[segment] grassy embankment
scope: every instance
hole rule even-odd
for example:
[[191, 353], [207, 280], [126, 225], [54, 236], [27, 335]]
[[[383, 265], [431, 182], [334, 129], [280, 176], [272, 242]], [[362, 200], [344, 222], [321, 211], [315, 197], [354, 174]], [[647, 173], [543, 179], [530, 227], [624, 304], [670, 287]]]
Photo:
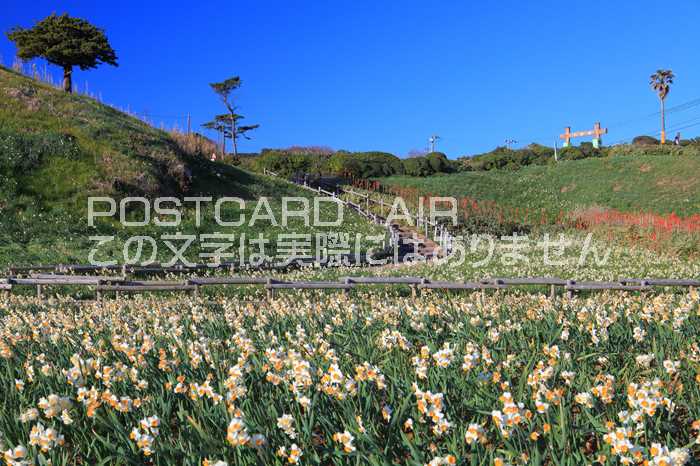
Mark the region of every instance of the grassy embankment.
[[[202, 154], [211, 152], [211, 143], [203, 138], [190, 138], [156, 129], [140, 120], [83, 95], [69, 95], [0, 66], [0, 240], [0, 265], [48, 263], [86, 263], [90, 249], [97, 243], [88, 239], [93, 235], [115, 236], [116, 240], [102, 247], [97, 258], [124, 261], [123, 242], [135, 234], [155, 237], [158, 247], [158, 259], [168, 261], [173, 254], [160, 239], [163, 234], [181, 233], [198, 235], [216, 232], [236, 235], [235, 245], [242, 234], [249, 238], [261, 234], [272, 240], [268, 248], [273, 253], [278, 233], [313, 233], [335, 229], [306, 227], [301, 219], [291, 219], [286, 228], [264, 220], [249, 225], [258, 198], [267, 197], [277, 222], [281, 222], [281, 197], [286, 196], [310, 196], [306, 192], [282, 181], [274, 180], [225, 164], [209, 162]], [[182, 224], [178, 227], [145, 226], [125, 228], [112, 218], [101, 221], [94, 227], [89, 227], [86, 213], [88, 196], [107, 196], [119, 199], [129, 196], [157, 197], [234, 196], [246, 200], [246, 208], [242, 211], [234, 204], [225, 204], [221, 217], [233, 221], [245, 215], [245, 224], [240, 227], [221, 227], [215, 221], [212, 201], [202, 210], [202, 225], [197, 226], [193, 208], [182, 210]], [[346, 212], [342, 230], [376, 234], [379, 230], [369, 225], [360, 217]], [[198, 240], [188, 250], [193, 261], [203, 249]], [[321, 218], [334, 219], [334, 206], [322, 210]], [[130, 211], [130, 218], [138, 218], [140, 212]], [[151, 255], [146, 245], [145, 258]]]
[[700, 158], [646, 155], [642, 156], [618, 156], [561, 162], [553, 165], [538, 165], [528, 166], [516, 171], [498, 170], [459, 173], [421, 178], [400, 176], [385, 178], [381, 180], [384, 185], [416, 188], [422, 192], [460, 197], [466, 196], [478, 200], [496, 201], [499, 205], [550, 211], [585, 209], [591, 208], [614, 209], [625, 212], [652, 212], [660, 214], [674, 213], [684, 216], [700, 213]]

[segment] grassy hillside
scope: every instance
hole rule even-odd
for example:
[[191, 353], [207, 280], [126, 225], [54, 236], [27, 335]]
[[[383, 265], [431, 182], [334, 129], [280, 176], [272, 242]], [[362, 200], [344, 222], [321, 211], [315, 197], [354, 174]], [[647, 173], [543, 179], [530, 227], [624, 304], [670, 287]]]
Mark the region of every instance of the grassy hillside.
[[204, 138], [187, 138], [156, 129], [142, 121], [86, 96], [66, 93], [0, 66], [0, 181], [0, 199], [28, 197], [46, 207], [83, 205], [89, 195], [133, 196], [200, 195], [234, 194], [246, 198], [253, 198], [266, 194], [281, 194], [287, 187], [220, 164], [212, 164], [201, 155], [211, 153], [213, 145]]
[[[183, 224], [177, 229], [152, 226], [126, 228], [111, 220], [102, 221], [95, 227], [89, 228], [86, 215], [87, 199], [90, 195], [110, 196], [118, 199], [128, 196], [174, 196], [181, 199], [187, 196], [235, 196], [250, 201], [242, 213], [235, 204], [227, 204], [221, 215], [226, 219], [237, 219], [241, 213], [251, 216], [255, 199], [269, 197], [273, 212], [280, 213], [282, 196], [309, 196], [305, 192], [287, 183], [254, 174], [229, 165], [209, 162], [200, 152], [211, 152], [206, 140], [191, 140], [156, 129], [141, 121], [85, 96], [67, 94], [0, 66], [0, 232], [0, 265], [46, 262], [71, 263], [87, 261], [89, 249], [96, 243], [88, 239], [92, 235], [115, 235], [117, 240], [107, 248], [105, 255], [121, 261], [123, 240], [134, 235], [147, 235], [158, 238], [163, 234], [181, 232], [185, 234], [222, 233], [246, 234], [248, 238], [261, 233], [274, 240], [279, 232], [313, 233], [297, 218], [285, 229], [262, 221], [251, 227], [221, 228], [214, 220], [213, 203], [202, 214], [202, 224], [197, 226], [193, 209], [183, 210]], [[357, 216], [347, 213], [343, 229], [367, 233], [376, 231]], [[167, 261], [170, 251], [162, 244], [157, 258]], [[130, 212], [135, 218], [139, 212]]]
[[659, 155], [615, 156], [580, 160], [563, 161], [555, 165], [527, 166], [517, 171], [497, 170], [478, 172], [468, 172], [424, 178], [417, 178], [401, 176], [385, 178], [380, 181], [386, 185], [417, 188], [420, 192], [459, 197], [465, 196], [479, 200], [491, 200], [501, 205], [552, 211], [597, 207], [609, 208], [629, 212], [640, 212], [675, 213], [679, 215], [689, 215], [700, 212], [700, 158], [681, 156]]
[[76, 203], [92, 193], [113, 194], [139, 194], [178, 193], [187, 188], [185, 172], [187, 155], [165, 132], [157, 130], [140, 121], [86, 96], [68, 95], [4, 68], [0, 68], [0, 136], [5, 177], [4, 194], [26, 195], [46, 205]]

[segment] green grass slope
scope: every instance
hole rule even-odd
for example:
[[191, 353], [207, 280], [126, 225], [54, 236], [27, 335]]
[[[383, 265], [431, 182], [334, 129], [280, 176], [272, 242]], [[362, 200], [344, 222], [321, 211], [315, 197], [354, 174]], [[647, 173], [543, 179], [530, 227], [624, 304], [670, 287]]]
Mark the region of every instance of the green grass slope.
[[674, 212], [679, 215], [690, 215], [700, 212], [700, 158], [684, 156], [658, 155], [642, 155], [638, 156], [614, 156], [562, 162], [550, 165], [528, 166], [516, 171], [504, 170], [495, 170], [480, 172], [468, 172], [423, 178], [399, 176], [381, 179], [382, 183], [389, 186], [413, 187], [424, 193], [494, 201], [501, 205], [552, 211], [583, 209], [594, 207], [608, 208], [629, 212], [652, 212], [664, 214]]
[[8, 198], [19, 199], [25, 196], [34, 204], [39, 203], [45, 207], [83, 206], [88, 195], [143, 196], [229, 194], [251, 199], [266, 194], [280, 195], [291, 190], [288, 185], [270, 181], [243, 171], [208, 162], [200, 152], [211, 152], [211, 143], [205, 140], [196, 145], [168, 133], [84, 95], [68, 94], [0, 66], [0, 194], [0, 198], [9, 203]]
[[[238, 219], [241, 212], [250, 220], [255, 200], [264, 197], [269, 198], [273, 212], [280, 213], [282, 196], [308, 196], [307, 192], [285, 182], [264, 177], [226, 164], [209, 162], [200, 152], [208, 150], [206, 140], [196, 144], [152, 127], [139, 120], [84, 95], [70, 95], [0, 66], [0, 266], [46, 262], [63, 263], [85, 263], [94, 242], [89, 240], [90, 235], [115, 235], [116, 241], [108, 247], [101, 259], [112, 258], [123, 263], [122, 244], [132, 235], [148, 235], [157, 238], [164, 234], [179, 231], [186, 234], [222, 233], [251, 236], [259, 234], [274, 238], [279, 232], [315, 233], [298, 218], [285, 228], [262, 222], [237, 228], [222, 228], [215, 222], [212, 202], [201, 214], [202, 224], [197, 226], [194, 209], [184, 210], [182, 226], [169, 229], [152, 225], [136, 228], [126, 228], [111, 220], [102, 221], [95, 227], [89, 227], [86, 214], [87, 198], [92, 195], [109, 196], [119, 199], [128, 196], [174, 196], [181, 199], [187, 196], [236, 196], [248, 201], [243, 213], [233, 204], [227, 204], [221, 215], [226, 219]], [[345, 230], [369, 233], [376, 230], [357, 216], [346, 212]], [[168, 260], [170, 252], [163, 244], [157, 259]]]

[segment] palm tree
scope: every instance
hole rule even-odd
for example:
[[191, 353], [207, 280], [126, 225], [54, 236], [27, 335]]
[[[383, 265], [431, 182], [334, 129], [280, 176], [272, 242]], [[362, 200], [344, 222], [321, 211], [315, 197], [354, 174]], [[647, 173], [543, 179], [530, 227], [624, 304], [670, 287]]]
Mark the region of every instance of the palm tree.
[[665, 99], [670, 90], [670, 85], [672, 84], [675, 77], [672, 70], [662, 70], [660, 69], [650, 76], [650, 85], [653, 90], [656, 91], [659, 97], [661, 105], [661, 143], [665, 144]]

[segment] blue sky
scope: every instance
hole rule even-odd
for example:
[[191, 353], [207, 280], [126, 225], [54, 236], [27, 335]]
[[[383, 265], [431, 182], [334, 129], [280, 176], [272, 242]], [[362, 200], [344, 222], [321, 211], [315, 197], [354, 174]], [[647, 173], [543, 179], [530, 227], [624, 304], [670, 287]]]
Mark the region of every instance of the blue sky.
[[[677, 77], [666, 106], [679, 105], [700, 97], [700, 64], [697, 55], [700, 2], [604, 1], [569, 2], [541, 1], [462, 2], [386, 1], [247, 1], [195, 2], [176, 0], [165, 2], [25, 1], [3, 0], [0, 28], [3, 32], [16, 25], [27, 27], [53, 11], [82, 17], [105, 29], [118, 56], [120, 66], [75, 73], [75, 82], [81, 90], [87, 82], [91, 92], [99, 92], [104, 101], [149, 116], [158, 123], [183, 125], [189, 111], [195, 128], [222, 109], [207, 83], [239, 74], [244, 82], [239, 94], [240, 111], [249, 123], [261, 123], [252, 140], [241, 143], [243, 151], [294, 145], [327, 145], [336, 149], [389, 151], [398, 155], [426, 147], [428, 137], [435, 132], [442, 137], [437, 147], [452, 157], [488, 151], [510, 137], [518, 141], [518, 147], [533, 141], [550, 145], [567, 124], [575, 130], [589, 129], [597, 119], [610, 129], [606, 144], [658, 131], [658, 100], [648, 85], [648, 76], [658, 68], [672, 68]], [[700, 121], [700, 105], [668, 114], [667, 124], [671, 129]], [[13, 44], [3, 35], [0, 39], [0, 54], [7, 65], [15, 54]], [[700, 133], [700, 125], [681, 130], [685, 138]]]

